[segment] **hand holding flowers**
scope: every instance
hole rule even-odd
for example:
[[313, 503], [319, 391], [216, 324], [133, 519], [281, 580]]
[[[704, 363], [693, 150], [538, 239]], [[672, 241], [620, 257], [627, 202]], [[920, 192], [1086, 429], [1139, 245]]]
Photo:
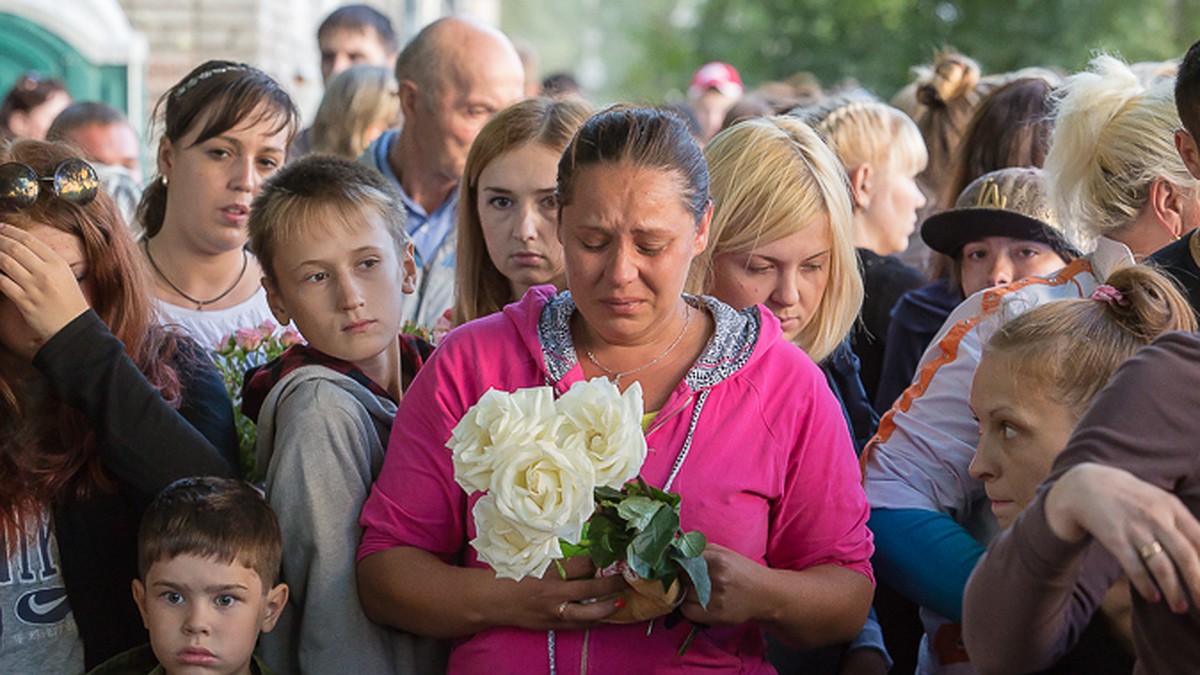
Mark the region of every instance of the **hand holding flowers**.
[[603, 575], [621, 574], [639, 591], [626, 594], [633, 600], [655, 595], [637, 582], [655, 581], [664, 591], [673, 590], [671, 600], [649, 614], [634, 612], [617, 620], [637, 621], [670, 611], [683, 597], [677, 580], [681, 571], [691, 579], [702, 602], [707, 603], [710, 587], [704, 558], [705, 538], [698, 532], [681, 533], [679, 526], [679, 497], [650, 487], [637, 476], [648, 452], [641, 428], [641, 389], [636, 383], [622, 394], [604, 377], [577, 383], [556, 401], [550, 387], [527, 388], [511, 393], [490, 390], [463, 416], [446, 445], [452, 450], [456, 481], [468, 492], [486, 491], [473, 507], [477, 536], [470, 542], [482, 560], [494, 568], [498, 577], [518, 580], [527, 576], [541, 577], [552, 562], [565, 557], [588, 555]]

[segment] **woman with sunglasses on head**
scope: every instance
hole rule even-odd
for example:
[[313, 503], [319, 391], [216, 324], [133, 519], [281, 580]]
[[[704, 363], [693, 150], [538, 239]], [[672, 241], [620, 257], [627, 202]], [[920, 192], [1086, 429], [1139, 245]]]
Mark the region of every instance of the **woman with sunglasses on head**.
[[208, 349], [214, 348], [221, 338], [241, 328], [252, 327], [271, 318], [258, 263], [245, 247], [250, 204], [264, 181], [284, 164], [287, 148], [298, 126], [298, 111], [286, 92], [270, 76], [248, 65], [225, 61], [209, 61], [197, 67], [163, 95], [158, 104], [164, 128], [158, 149], [158, 174], [147, 188], [137, 211], [146, 236], [142, 248], [153, 274], [154, 292], [165, 321], [182, 327]]
[[98, 192], [95, 171], [64, 146], [25, 140], [0, 153], [0, 226], [0, 519], [7, 562], [0, 573], [1, 672], [79, 672], [147, 639], [128, 588], [137, 574], [136, 537], [140, 511], [161, 488], [177, 478], [192, 475], [234, 475], [237, 449], [230, 405], [218, 375], [195, 342], [166, 330], [155, 321], [145, 272], [127, 227], [109, 197]]

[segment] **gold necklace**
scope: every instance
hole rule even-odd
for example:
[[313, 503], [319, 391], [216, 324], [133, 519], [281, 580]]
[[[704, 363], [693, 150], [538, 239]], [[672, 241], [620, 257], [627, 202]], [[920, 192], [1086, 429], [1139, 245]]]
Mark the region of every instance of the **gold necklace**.
[[620, 378], [637, 373], [657, 363], [671, 353], [680, 343], [685, 335], [690, 322], [691, 310], [690, 305], [685, 305], [685, 320], [681, 331], [665, 350], [653, 359], [633, 369], [621, 372], [614, 371], [600, 363], [590, 349], [585, 349], [585, 354], [590, 362], [605, 373], [607, 377], [611, 378], [612, 382], [619, 387]]
[[248, 266], [248, 254], [244, 247], [242, 251], [243, 255], [243, 264], [238, 275], [229, 287], [213, 298], [205, 300], [195, 298], [187, 294], [169, 279], [157, 264], [151, 253], [148, 240], [143, 243], [147, 258], [154, 272], [178, 295], [195, 304], [197, 310], [202, 310], [205, 306], [213, 304], [225, 298], [237, 287], [244, 277]]

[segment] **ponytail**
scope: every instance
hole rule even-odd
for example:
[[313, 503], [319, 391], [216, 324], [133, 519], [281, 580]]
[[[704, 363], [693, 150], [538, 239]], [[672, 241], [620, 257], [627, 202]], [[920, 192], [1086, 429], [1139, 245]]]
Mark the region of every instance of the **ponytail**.
[[1117, 269], [1089, 299], [1063, 300], [1039, 306], [1005, 324], [993, 335], [986, 348], [987, 353], [1002, 353], [1015, 360], [1022, 374], [1038, 382], [1053, 399], [1075, 408], [1080, 415], [1124, 361], [1159, 336], [1169, 331], [1196, 331], [1197, 323], [1192, 308], [1171, 279], [1144, 264]]

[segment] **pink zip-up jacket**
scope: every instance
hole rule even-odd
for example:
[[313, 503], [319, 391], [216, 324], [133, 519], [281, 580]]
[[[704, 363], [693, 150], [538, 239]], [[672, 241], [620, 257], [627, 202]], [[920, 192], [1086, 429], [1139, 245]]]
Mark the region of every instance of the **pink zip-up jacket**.
[[[782, 339], [777, 319], [758, 306], [739, 312], [709, 297], [688, 297], [688, 301], [714, 315], [717, 330], [696, 363], [670, 396], [646, 432], [649, 452], [641, 474], [649, 483], [662, 487], [684, 448], [687, 453], [670, 490], [682, 494], [681, 525], [771, 568], [799, 570], [822, 564], [836, 564], [871, 577], [872, 536], [866, 526], [868, 509], [844, 416], [818, 368], [796, 346]], [[560, 394], [583, 378], [568, 328], [575, 306], [568, 291], [554, 297], [549, 286], [531, 289], [522, 300], [495, 314], [462, 326], [448, 335], [421, 371], [401, 403], [383, 467], [362, 512], [363, 537], [358, 558], [394, 547], [411, 546], [431, 551], [446, 561], [482, 567], [467, 542], [476, 535], [469, 508], [480, 495], [469, 496], [455, 483], [450, 452], [444, 445], [461, 416], [490, 388], [508, 391], [551, 383]], [[765, 635], [757, 624], [704, 628], [682, 658], [675, 654], [692, 628], [686, 620], [669, 629], [658, 619], [653, 624], [607, 625], [584, 631], [535, 632], [512, 628], [491, 629], [457, 642], [451, 655], [450, 673], [550, 673], [549, 643], [553, 643], [557, 673], [682, 673], [701, 668], [746, 673], [774, 673], [765, 659]]]

